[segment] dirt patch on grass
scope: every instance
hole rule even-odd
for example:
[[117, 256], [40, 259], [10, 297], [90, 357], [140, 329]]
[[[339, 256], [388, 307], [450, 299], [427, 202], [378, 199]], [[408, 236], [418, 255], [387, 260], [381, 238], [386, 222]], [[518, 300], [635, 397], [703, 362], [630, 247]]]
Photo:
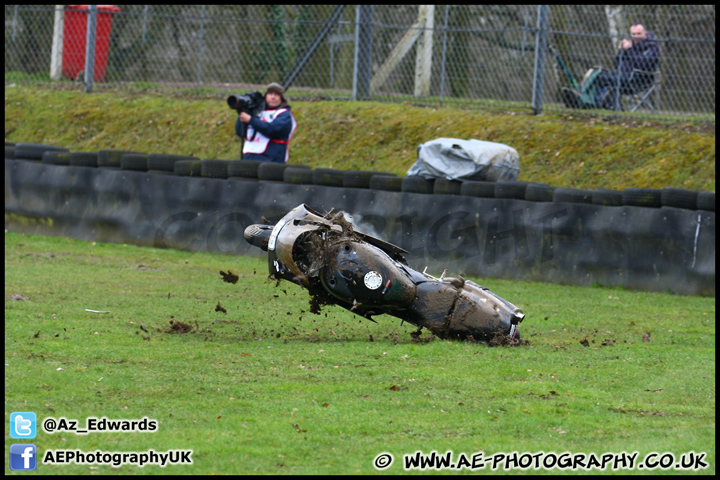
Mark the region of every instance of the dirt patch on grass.
[[525, 339], [511, 338], [503, 333], [502, 330], [498, 330], [495, 335], [487, 344], [492, 347], [497, 346], [523, 346], [530, 345], [530, 341]]
[[22, 301], [29, 300], [29, 297], [25, 296], [21, 294], [12, 294], [6, 296], [6, 299], [14, 301]]
[[[593, 336], [594, 337], [598, 335], [598, 330], [596, 329], [579, 341], [579, 344], [585, 347], [590, 347], [591, 345], [596, 343], [596, 340], [589, 337]], [[606, 347], [611, 346], [617, 343], [617, 339], [609, 338], [605, 338], [600, 344], [601, 347]], [[648, 340], [643, 339], [643, 341], [649, 341], [649, 333], [648, 335]]]
[[[616, 408], [612, 408], [609, 410], [617, 413], [628, 414], [639, 416], [655, 416], [666, 417], [671, 415], [667, 413], [662, 411], [652, 410], [632, 409]], [[688, 414], [679, 413], [672, 416], [683, 416]]]
[[175, 320], [170, 320], [170, 327], [164, 333], [181, 334], [188, 333], [193, 330], [192, 326], [183, 322]]

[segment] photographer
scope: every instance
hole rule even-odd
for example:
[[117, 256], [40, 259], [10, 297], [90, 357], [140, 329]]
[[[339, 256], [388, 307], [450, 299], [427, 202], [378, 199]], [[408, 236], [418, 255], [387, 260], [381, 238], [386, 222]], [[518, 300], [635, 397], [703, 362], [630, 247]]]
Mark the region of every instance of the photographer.
[[265, 94], [265, 107], [259, 118], [244, 112], [240, 113], [236, 125], [236, 134], [242, 138], [244, 129], [247, 131], [243, 149], [243, 159], [269, 161], [279, 163], [287, 163], [289, 156], [289, 143], [295, 130], [297, 123], [291, 112], [291, 108], [288, 104], [283, 87], [276, 83], [272, 83], [267, 86]]

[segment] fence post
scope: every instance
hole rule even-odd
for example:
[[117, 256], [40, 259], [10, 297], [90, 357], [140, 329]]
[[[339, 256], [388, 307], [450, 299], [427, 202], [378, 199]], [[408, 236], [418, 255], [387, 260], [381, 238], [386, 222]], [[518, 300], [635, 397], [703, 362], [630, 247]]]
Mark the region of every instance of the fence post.
[[370, 97], [370, 87], [372, 72], [372, 59], [373, 5], [358, 5], [356, 8], [356, 19], [355, 42], [353, 84], [352, 100], [366, 99]]
[[52, 80], [60, 80], [62, 76], [63, 35], [64, 31], [64, 5], [55, 5], [54, 21], [53, 26], [53, 36], [51, 53], [50, 76]]
[[444, 21], [443, 32], [443, 39], [442, 62], [441, 74], [440, 89], [440, 105], [442, 106], [444, 98], [444, 87], [446, 71], [447, 43], [448, 29], [448, 25], [449, 5], [445, 5]]
[[416, 54], [415, 74], [414, 97], [425, 97], [429, 96], [432, 67], [433, 35], [434, 33], [434, 17], [435, 5], [419, 5], [418, 20], [425, 19], [423, 33], [418, 42]]
[[202, 70], [204, 38], [205, 16], [205, 10], [206, 6], [202, 4], [201, 11], [201, 23], [199, 43], [198, 54], [197, 82], [197, 90], [199, 94], [202, 79]]
[[625, 50], [621, 48], [618, 54], [619, 58], [618, 62], [615, 87], [613, 90], [613, 107], [615, 116], [617, 117], [620, 106], [621, 83], [622, 75], [622, 65], [624, 60], [624, 56]]
[[542, 113], [542, 102], [544, 83], [544, 74], [545, 60], [547, 45], [549, 5], [538, 5], [538, 11], [537, 32], [536, 41], [534, 71], [533, 83], [532, 104], [533, 112], [535, 115]]
[[86, 93], [91, 93], [93, 85], [96, 37], [97, 17], [98, 12], [97, 5], [89, 5], [89, 12], [88, 16], [86, 46], [85, 67], [84, 80]]
[[143, 19], [142, 40], [142, 44], [145, 45], [146, 43], [147, 29], [149, 13], [149, 5], [145, 5], [144, 9], [143, 10]]

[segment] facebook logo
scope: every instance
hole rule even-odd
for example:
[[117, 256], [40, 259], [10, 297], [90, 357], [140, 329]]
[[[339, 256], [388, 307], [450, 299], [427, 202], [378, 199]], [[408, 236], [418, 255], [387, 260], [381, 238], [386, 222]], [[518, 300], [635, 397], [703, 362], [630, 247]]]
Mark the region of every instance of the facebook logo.
[[10, 466], [11, 470], [19, 470], [24, 471], [31, 470], [35, 470], [37, 465], [37, 447], [33, 444], [12, 444], [10, 447]]
[[13, 412], [10, 416], [10, 434], [11, 438], [20, 439], [32, 439], [36, 437], [37, 418], [35, 412]]

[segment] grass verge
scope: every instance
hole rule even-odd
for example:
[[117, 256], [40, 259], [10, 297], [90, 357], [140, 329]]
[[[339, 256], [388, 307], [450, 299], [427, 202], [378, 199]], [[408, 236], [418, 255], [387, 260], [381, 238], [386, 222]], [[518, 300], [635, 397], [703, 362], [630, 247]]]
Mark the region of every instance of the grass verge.
[[[629, 187], [657, 188], [674, 187], [715, 191], [715, 124], [700, 127], [687, 123], [670, 125], [629, 119], [618, 124], [600, 117], [582, 117], [581, 112], [570, 115], [532, 115], [461, 109], [457, 107], [432, 108], [373, 102], [291, 101], [299, 125], [291, 145], [291, 162], [326, 168], [388, 171], [402, 176], [417, 159], [417, 145], [439, 137], [486, 140], [510, 145], [520, 153], [520, 180], [546, 183], [558, 187], [623, 189]], [[194, 99], [136, 94], [122, 91], [86, 94], [76, 91], [6, 85], [5, 94], [5, 141], [46, 143], [64, 146], [74, 151], [97, 151], [101, 149], [124, 149], [150, 153], [176, 153], [208, 158], [239, 159], [241, 143], [235, 132], [236, 113], [228, 108], [221, 93], [214, 99]]]
[[[705, 473], [715, 472], [715, 300], [706, 298], [602, 288], [585, 288], [489, 279], [474, 279], [523, 308], [527, 316], [520, 332], [532, 342], [526, 347], [499, 347], [440, 340], [415, 343], [409, 334], [415, 328], [383, 315], [376, 325], [341, 309], [326, 307], [318, 317], [309, 312], [307, 293], [292, 284], [268, 282], [265, 259], [196, 253], [5, 233], [5, 426], [12, 411], [35, 411], [40, 422], [47, 417], [77, 419], [83, 426], [88, 416], [138, 420], [146, 416], [160, 423], [156, 433], [39, 433], [35, 440], [40, 456], [50, 449], [125, 451], [193, 449], [193, 466], [145, 467], [92, 465], [38, 466], [37, 473], [298, 474], [374, 473], [373, 460], [380, 452], [392, 452], [396, 462], [385, 472], [402, 473], [402, 454], [419, 451], [492, 454], [499, 452], [640, 452], [640, 458], [651, 452], [707, 452]], [[239, 275], [237, 284], [222, 283], [220, 269]], [[13, 442], [6, 427], [5, 445]]]

